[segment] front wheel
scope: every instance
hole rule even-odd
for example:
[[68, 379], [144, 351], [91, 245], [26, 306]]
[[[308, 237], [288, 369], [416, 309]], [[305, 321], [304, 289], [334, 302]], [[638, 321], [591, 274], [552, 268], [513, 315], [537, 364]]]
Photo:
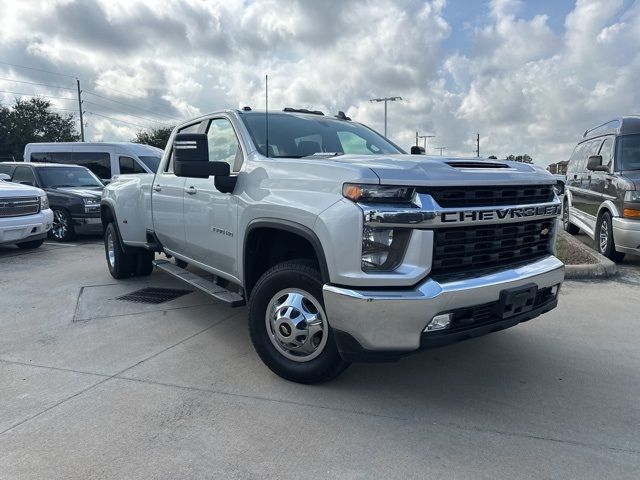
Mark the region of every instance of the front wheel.
[[38, 248], [43, 244], [44, 240], [45, 239], [39, 239], [37, 240], [27, 241], [25, 242], [17, 243], [16, 246], [21, 249], [33, 249]]
[[615, 262], [621, 261], [624, 257], [624, 253], [619, 252], [615, 249], [615, 245], [613, 235], [613, 229], [611, 216], [609, 212], [604, 212], [600, 218], [597, 225], [595, 239], [596, 237], [596, 247], [598, 252]]
[[251, 293], [249, 304], [249, 330], [254, 347], [262, 360], [274, 373], [288, 380], [300, 383], [311, 384], [325, 382], [339, 375], [350, 364], [341, 358], [336, 346], [323, 304], [322, 288], [323, 284], [318, 271], [310, 262], [302, 260], [281, 263], [267, 271], [258, 281]]
[[118, 233], [113, 223], [109, 223], [105, 230], [104, 241], [106, 258], [110, 274], [116, 279], [128, 278], [132, 276], [136, 269], [136, 256], [130, 253], [125, 253], [122, 248]]
[[53, 241], [64, 242], [69, 241], [75, 238], [75, 231], [73, 225], [73, 221], [68, 211], [61, 209], [57, 209], [53, 208], [53, 225], [49, 232], [49, 236]]

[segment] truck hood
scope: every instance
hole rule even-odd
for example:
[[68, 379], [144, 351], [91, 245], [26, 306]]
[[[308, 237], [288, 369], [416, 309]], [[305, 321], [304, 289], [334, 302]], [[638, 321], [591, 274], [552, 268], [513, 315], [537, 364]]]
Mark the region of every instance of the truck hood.
[[640, 190], [640, 170], [629, 170], [623, 172], [624, 177], [626, 177], [629, 181], [635, 185], [635, 190]]
[[74, 196], [82, 197], [87, 198], [93, 198], [99, 201], [101, 198], [103, 187], [59, 187], [61, 188], [56, 188], [46, 189], [49, 191], [57, 193], [68, 194]]
[[38, 188], [27, 185], [18, 184], [4, 181], [0, 181], [0, 197], [5, 198], [9, 198], [31, 196], [41, 196], [45, 194], [44, 191]]
[[530, 164], [500, 160], [491, 160], [475, 158], [466, 158], [436, 157], [404, 154], [400, 155], [373, 156], [367, 155], [345, 155], [330, 158], [335, 162], [344, 163], [371, 169], [379, 178], [382, 184], [397, 185], [459, 186], [464, 185], [493, 185], [552, 184], [556, 181], [552, 175], [541, 167]]

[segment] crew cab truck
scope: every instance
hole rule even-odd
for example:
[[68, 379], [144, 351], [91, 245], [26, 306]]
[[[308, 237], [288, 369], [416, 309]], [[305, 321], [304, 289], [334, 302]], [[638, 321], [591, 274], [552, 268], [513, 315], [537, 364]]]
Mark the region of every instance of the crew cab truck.
[[[107, 265], [114, 278], [150, 274], [154, 266], [235, 307], [248, 303], [249, 332], [256, 351], [267, 366], [278, 375], [297, 382], [316, 383], [332, 379], [354, 361], [395, 360], [408, 353], [477, 336], [516, 325], [555, 308], [565, 266], [554, 256], [560, 203], [554, 189], [555, 179], [547, 172], [533, 165], [500, 161], [410, 155], [379, 134], [341, 114], [334, 117], [313, 111], [288, 109], [267, 113], [245, 109], [215, 112], [180, 125], [173, 132], [156, 174], [118, 178], [105, 188], [101, 203]], [[154, 252], [163, 252], [176, 261], [154, 259]], [[214, 275], [215, 282], [207, 280], [201, 272]]]

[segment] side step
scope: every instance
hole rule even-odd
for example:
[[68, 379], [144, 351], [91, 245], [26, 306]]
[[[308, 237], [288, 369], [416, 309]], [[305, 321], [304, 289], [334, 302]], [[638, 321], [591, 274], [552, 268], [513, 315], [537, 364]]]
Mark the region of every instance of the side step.
[[177, 278], [210, 295], [220, 301], [227, 304], [232, 307], [237, 307], [245, 305], [245, 299], [237, 293], [228, 290], [211, 281], [177, 266], [173, 263], [166, 260], [156, 260], [152, 262], [156, 267]]

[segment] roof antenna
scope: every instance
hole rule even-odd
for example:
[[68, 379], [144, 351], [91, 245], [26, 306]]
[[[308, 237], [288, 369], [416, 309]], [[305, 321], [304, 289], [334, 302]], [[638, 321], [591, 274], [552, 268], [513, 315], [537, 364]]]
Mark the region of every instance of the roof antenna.
[[268, 73], [265, 76], [265, 117], [266, 115], [265, 122], [265, 127], [266, 149], [266, 157], [269, 158], [269, 141], [268, 137], [269, 133], [269, 128], [268, 105]]

